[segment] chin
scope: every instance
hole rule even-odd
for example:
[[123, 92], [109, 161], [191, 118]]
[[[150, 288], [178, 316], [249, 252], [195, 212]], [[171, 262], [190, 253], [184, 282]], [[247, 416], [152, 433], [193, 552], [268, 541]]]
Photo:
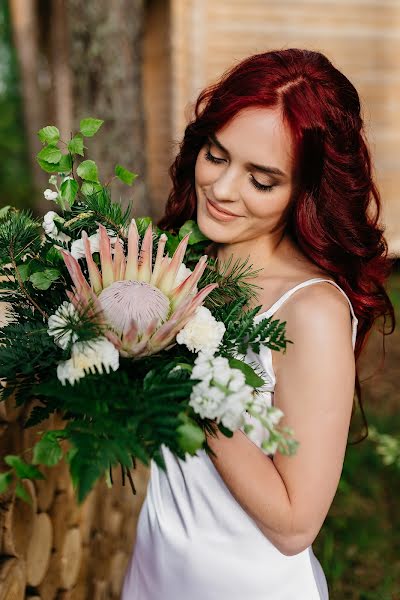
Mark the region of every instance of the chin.
[[212, 219], [208, 216], [204, 214], [202, 210], [198, 210], [197, 215], [197, 224], [200, 230], [207, 238], [216, 243], [226, 244], [232, 242], [232, 226], [228, 223], [218, 223]]

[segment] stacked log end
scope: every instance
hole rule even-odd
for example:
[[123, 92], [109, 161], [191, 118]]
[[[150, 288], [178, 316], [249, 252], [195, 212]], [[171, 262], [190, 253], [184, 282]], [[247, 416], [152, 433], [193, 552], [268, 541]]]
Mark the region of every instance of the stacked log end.
[[[137, 467], [132, 473], [137, 492], [136, 496], [132, 494], [129, 484], [122, 486], [119, 468], [113, 471], [114, 485], [109, 489], [104, 480], [100, 480], [81, 506], [76, 501], [67, 466], [64, 461], [55, 467], [49, 468], [39, 467], [47, 479], [37, 481], [23, 480], [23, 486], [32, 499], [30, 505], [15, 495], [15, 485], [0, 496], [0, 600], [119, 600], [123, 579], [135, 538], [137, 517], [146, 493], [149, 469], [137, 461]], [[34, 403], [28, 407], [15, 407], [15, 401], [11, 398], [0, 403], [0, 472], [10, 469], [3, 459], [7, 454], [18, 454], [30, 458], [30, 450], [37, 440], [37, 431], [62, 427], [60, 418], [54, 415], [38, 426], [25, 430], [23, 424]], [[0, 304], [0, 327], [2, 313]]]

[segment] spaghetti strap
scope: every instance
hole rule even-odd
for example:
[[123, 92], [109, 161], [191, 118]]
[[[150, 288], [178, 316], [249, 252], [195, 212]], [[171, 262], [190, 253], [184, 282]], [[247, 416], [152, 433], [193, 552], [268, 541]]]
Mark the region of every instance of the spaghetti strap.
[[330, 283], [340, 290], [347, 300], [349, 305], [352, 317], [352, 345], [354, 350], [355, 346], [357, 331], [358, 320], [355, 314], [353, 307], [349, 298], [342, 288], [337, 283], [332, 280], [323, 278], [312, 278], [298, 284], [286, 292], [267, 310], [255, 316], [257, 320], [261, 317], [265, 318], [273, 315], [288, 298], [299, 289], [318, 282], [326, 282]]

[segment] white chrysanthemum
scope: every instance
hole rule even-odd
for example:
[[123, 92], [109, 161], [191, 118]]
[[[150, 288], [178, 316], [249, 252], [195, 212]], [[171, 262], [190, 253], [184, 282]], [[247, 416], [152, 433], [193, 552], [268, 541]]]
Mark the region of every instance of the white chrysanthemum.
[[209, 310], [203, 306], [199, 306], [196, 310], [194, 315], [182, 329], [178, 333], [176, 340], [179, 344], [185, 344], [190, 351], [195, 352], [205, 351], [212, 352], [216, 351], [222, 339], [225, 332], [225, 326], [223, 322], [217, 321]]
[[48, 211], [44, 216], [42, 226], [47, 235], [57, 241], [64, 242], [70, 241], [71, 237], [64, 233], [59, 231], [57, 227], [56, 222], [63, 223], [64, 219], [54, 211]]
[[50, 189], [46, 189], [44, 192], [44, 196], [46, 200], [53, 201], [58, 197], [58, 192]]
[[230, 369], [228, 360], [223, 357], [217, 357], [201, 352], [196, 359], [190, 378], [201, 380], [193, 387], [189, 402], [195, 412], [203, 418], [214, 419], [233, 431], [244, 425], [244, 412], [246, 408], [253, 400], [253, 388], [245, 383], [244, 374], [238, 369]]
[[67, 379], [71, 385], [83, 377], [89, 372], [95, 373], [97, 369], [101, 374], [104, 369], [108, 374], [111, 370], [116, 371], [119, 366], [119, 355], [118, 351], [113, 344], [103, 337], [85, 342], [76, 342], [72, 347], [71, 358], [58, 364], [57, 370], [57, 377], [64, 386]]
[[[71, 247], [71, 253], [74, 258], [78, 260], [85, 257], [84, 242], [82, 238], [80, 238], [72, 242]], [[92, 254], [100, 251], [100, 234], [98, 229], [96, 233], [88, 237], [90, 248]], [[107, 230], [108, 235], [114, 237], [110, 237], [111, 248], [111, 252], [114, 253], [115, 245], [117, 238], [114, 231], [110, 230]], [[123, 240], [120, 239], [120, 243], [121, 243], [123, 247]]]
[[77, 323], [81, 320], [78, 312], [75, 308], [73, 304], [66, 301], [64, 301], [60, 307], [56, 310], [55, 314], [50, 316], [48, 320], [48, 334], [54, 337], [54, 342], [61, 348], [66, 349], [70, 341], [75, 342], [78, 337], [76, 333], [67, 328], [69, 324], [74, 322]]

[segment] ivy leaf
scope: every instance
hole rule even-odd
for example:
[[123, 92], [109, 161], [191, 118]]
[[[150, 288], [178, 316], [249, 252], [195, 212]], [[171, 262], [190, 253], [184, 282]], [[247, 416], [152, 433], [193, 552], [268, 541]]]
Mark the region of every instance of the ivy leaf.
[[115, 174], [122, 182], [128, 184], [126, 185], [131, 185], [138, 175], [131, 172], [120, 165], [116, 165], [115, 168]]
[[12, 467], [19, 478], [38, 479], [45, 479], [45, 476], [40, 472], [38, 468], [25, 462], [19, 456], [15, 455], [8, 455], [3, 459], [8, 465]]
[[83, 139], [82, 135], [78, 133], [72, 138], [68, 144], [68, 148], [69, 152], [83, 156], [84, 156], [84, 152]]
[[183, 224], [179, 230], [179, 238], [181, 239], [190, 232], [190, 236], [188, 241], [188, 245], [192, 245], [204, 240], [209, 240], [200, 230], [197, 224], [194, 220], [188, 220]]
[[78, 176], [87, 181], [99, 183], [98, 175], [98, 171], [96, 163], [92, 160], [85, 160], [78, 165], [77, 172]]
[[54, 466], [60, 461], [63, 455], [63, 452], [56, 435], [54, 435], [55, 432], [49, 431], [43, 435], [39, 442], [36, 443], [33, 449], [33, 464], [42, 464], [48, 466]]
[[104, 122], [104, 120], [91, 118], [85, 118], [80, 121], [80, 131], [84, 136], [88, 137], [92, 137], [99, 129]]
[[252, 367], [248, 364], [238, 359], [234, 358], [229, 358], [228, 361], [231, 368], [237, 369], [243, 372], [245, 379], [246, 384], [256, 388], [261, 386], [265, 383], [263, 379], [258, 375], [256, 373]]
[[18, 481], [16, 485], [15, 492], [16, 496], [17, 496], [29, 504], [32, 504], [32, 499], [30, 495], [24, 487], [20, 481]]
[[60, 138], [60, 133], [57, 127], [53, 126], [46, 126], [38, 131], [38, 135], [41, 142], [43, 143], [54, 144], [58, 142]]
[[61, 274], [59, 270], [50, 268], [43, 271], [37, 272], [32, 274], [29, 279], [35, 288], [42, 290], [47, 290], [51, 285], [55, 281], [59, 278]]
[[63, 200], [67, 201], [70, 206], [72, 206], [75, 200], [79, 187], [77, 182], [73, 179], [67, 179], [61, 183], [60, 188], [61, 196]]
[[13, 474], [11, 470], [6, 472], [0, 473], [0, 494], [4, 493], [8, 488], [11, 483], [13, 478]]
[[56, 147], [52, 146], [45, 146], [36, 156], [42, 160], [44, 160], [48, 163], [54, 164], [58, 164], [62, 158], [62, 154], [60, 150]]

